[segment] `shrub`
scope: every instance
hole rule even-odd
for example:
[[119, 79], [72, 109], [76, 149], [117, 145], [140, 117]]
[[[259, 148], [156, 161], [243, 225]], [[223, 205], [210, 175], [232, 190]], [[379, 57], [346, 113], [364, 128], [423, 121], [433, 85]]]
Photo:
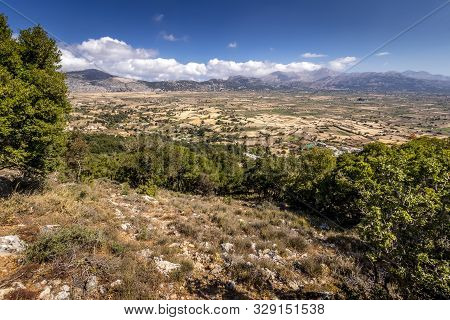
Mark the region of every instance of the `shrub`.
[[[448, 298], [450, 294], [449, 280], [450, 276], [448, 235], [450, 230], [449, 226], [448, 201], [450, 194], [448, 182], [450, 169], [450, 139], [419, 138], [399, 146], [389, 146], [379, 143], [367, 145], [362, 152], [341, 157], [335, 170], [325, 186], [328, 211], [340, 221], [352, 226], [357, 225], [362, 239], [370, 246], [366, 256], [373, 262], [378, 281], [383, 281], [385, 286], [390, 282], [397, 286], [401, 295], [407, 298]], [[382, 274], [389, 274], [382, 280]]]
[[286, 244], [287, 246], [300, 252], [304, 251], [308, 246], [308, 242], [306, 240], [303, 236], [291, 236], [286, 239]]
[[109, 243], [109, 249], [112, 254], [116, 256], [122, 256], [124, 253], [126, 249], [126, 247], [122, 244], [118, 242], [114, 242]]
[[184, 260], [179, 261], [180, 267], [172, 271], [169, 275], [170, 279], [174, 281], [180, 281], [184, 279], [189, 276], [192, 272], [194, 268], [192, 261], [183, 259]]
[[141, 194], [147, 195], [152, 197], [156, 196], [157, 190], [157, 186], [151, 181], [146, 181], [148, 182], [144, 184], [139, 186], [136, 191]]
[[98, 232], [89, 230], [79, 226], [73, 226], [69, 227], [66, 227], [54, 232], [42, 236], [27, 249], [26, 254], [26, 261], [40, 263], [51, 261], [57, 258], [65, 256], [71, 253], [74, 253], [79, 250], [86, 250], [91, 252], [102, 244], [102, 240], [100, 235]]

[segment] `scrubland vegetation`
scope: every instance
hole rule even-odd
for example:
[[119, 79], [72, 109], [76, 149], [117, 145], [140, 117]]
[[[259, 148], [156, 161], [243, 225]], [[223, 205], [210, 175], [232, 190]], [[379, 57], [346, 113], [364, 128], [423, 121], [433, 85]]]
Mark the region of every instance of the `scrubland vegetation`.
[[67, 174], [85, 181], [103, 177], [127, 184], [141, 192], [154, 196], [159, 188], [187, 193], [209, 195], [213, 194], [251, 201], [269, 201], [287, 208], [315, 215], [326, 222], [333, 221], [337, 230], [343, 227], [356, 233], [363, 242], [364, 252], [373, 265], [374, 275], [387, 283], [391, 281], [395, 282], [406, 297], [448, 296], [448, 247], [446, 241], [449, 229], [448, 210], [449, 140], [422, 138], [397, 146], [390, 146], [380, 143], [368, 144], [361, 152], [334, 157], [328, 149], [312, 149], [283, 157], [275, 156], [260, 148], [251, 150], [238, 146], [224, 146], [197, 144], [181, 144], [164, 140], [160, 137], [116, 138], [105, 136], [85, 136], [74, 134], [69, 145], [84, 146], [85, 152], [66, 150], [84, 156]]
[[70, 110], [62, 75], [57, 71], [59, 58], [56, 45], [39, 26], [22, 32], [15, 40], [4, 19], [0, 15], [0, 157], [2, 197], [0, 203], [0, 297], [12, 299], [57, 299], [120, 298], [124, 299], [251, 298], [427, 299], [436, 298], [446, 299], [450, 297], [449, 234], [449, 190], [450, 140], [424, 137], [399, 145], [389, 145], [378, 142], [365, 145], [361, 151], [336, 156], [326, 148], [296, 149], [284, 155], [275, 154], [268, 146], [247, 146], [237, 143], [221, 144], [173, 140], [163, 134], [137, 134], [128, 137], [63, 131]]

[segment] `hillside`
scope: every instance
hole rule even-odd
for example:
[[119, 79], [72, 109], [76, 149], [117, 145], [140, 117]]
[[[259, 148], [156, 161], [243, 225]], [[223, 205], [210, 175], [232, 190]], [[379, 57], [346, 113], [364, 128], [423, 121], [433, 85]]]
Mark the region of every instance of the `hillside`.
[[233, 200], [226, 198], [188, 195], [162, 190], [154, 198], [137, 194], [123, 185], [99, 180], [84, 184], [58, 183], [55, 176], [49, 180], [44, 192], [31, 195], [16, 194], [0, 203], [0, 299], [213, 299], [282, 298], [299, 299], [368, 297], [372, 283], [361, 274], [361, 263], [356, 255], [338, 248], [343, 244], [349, 245], [354, 241], [344, 235], [311, 226], [306, 217], [282, 210], [267, 203]]
[[88, 70], [70, 72], [66, 73], [66, 82], [71, 92], [116, 92], [139, 91], [144, 91], [148, 90], [146, 82], [126, 78], [118, 77], [109, 74], [95, 69], [86, 69]]
[[424, 72], [415, 72], [409, 71], [401, 73], [397, 72], [391, 72], [379, 73], [375, 72], [359, 73], [340, 73], [324, 68], [315, 71], [306, 72], [275, 72], [261, 78], [238, 76], [229, 77], [227, 80], [215, 79], [200, 82], [188, 80], [150, 82], [146, 81], [117, 77], [95, 69], [91, 69], [66, 73], [68, 88], [73, 92], [122, 92], [129, 91], [133, 92], [144, 91], [225, 91], [246, 90], [263, 91], [272, 90], [293, 91], [304, 90], [308, 91], [315, 90], [336, 90], [368, 92], [413, 92], [450, 94], [450, 81], [449, 77], [434, 75]]
[[[390, 146], [378, 143], [368, 145], [358, 152], [335, 157], [326, 149], [315, 148], [286, 157], [277, 157], [263, 150], [204, 144], [184, 144], [157, 137], [122, 138], [103, 135], [82, 135], [74, 133], [68, 142], [63, 165], [44, 180], [32, 180], [13, 170], [1, 170], [0, 227], [0, 299], [348, 299], [448, 298], [449, 294], [448, 280], [448, 211], [444, 202], [448, 197], [448, 139], [420, 138], [398, 146]], [[422, 261], [424, 255], [431, 260], [425, 266]], [[395, 242], [379, 241], [396, 238]]]

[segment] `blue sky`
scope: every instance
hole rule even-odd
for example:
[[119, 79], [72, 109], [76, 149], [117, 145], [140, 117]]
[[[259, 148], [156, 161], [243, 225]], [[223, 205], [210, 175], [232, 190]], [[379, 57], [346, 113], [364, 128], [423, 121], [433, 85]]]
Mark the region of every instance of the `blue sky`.
[[[28, 17], [42, 24], [49, 31], [70, 46], [61, 45], [64, 55], [63, 65], [67, 71], [96, 66], [113, 73], [151, 80], [181, 79], [203, 79], [211, 77], [225, 77], [238, 73], [258, 76], [273, 70], [290, 71], [312, 70], [323, 66], [343, 70], [444, 2], [446, 0], [373, 0], [369, 1], [355, 0], [328, 1], [320, 0], [298, 1], [269, 0], [249, 1], [147, 1], [137, 0], [131, 1], [115, 0], [103, 1], [5, 0], [9, 4]], [[387, 54], [372, 57], [357, 67], [353, 71], [423, 70], [435, 73], [450, 75], [450, 4], [447, 7], [382, 50]], [[30, 22], [0, 3], [0, 11], [8, 16], [11, 27], [16, 31], [31, 26]]]

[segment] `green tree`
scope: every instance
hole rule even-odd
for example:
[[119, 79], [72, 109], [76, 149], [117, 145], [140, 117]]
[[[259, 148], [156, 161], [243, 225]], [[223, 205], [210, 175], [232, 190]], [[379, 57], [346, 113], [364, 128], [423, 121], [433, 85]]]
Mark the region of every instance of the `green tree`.
[[407, 298], [448, 298], [450, 294], [450, 251], [448, 235], [450, 234], [449, 205], [450, 140], [420, 138], [400, 146], [389, 146], [379, 143], [367, 145], [361, 153], [343, 156], [338, 161], [337, 168], [326, 182], [327, 208], [341, 222], [345, 222], [349, 225], [357, 225], [362, 238], [368, 245], [367, 256], [373, 263], [377, 278], [387, 287], [388, 282], [395, 285], [399, 294]]
[[328, 177], [336, 166], [336, 159], [330, 150], [323, 148], [312, 148], [314, 149], [302, 151], [298, 156], [292, 156], [288, 158], [290, 164], [288, 167], [288, 177], [286, 183], [286, 200], [295, 206], [318, 207], [319, 187], [324, 179]]
[[54, 40], [50, 39], [44, 30], [39, 26], [21, 31], [17, 40], [12, 38], [12, 33], [7, 24], [6, 17], [0, 14], [0, 167], [9, 167], [19, 169], [25, 174], [43, 174], [55, 168], [64, 145], [64, 129], [70, 108], [67, 98], [67, 91], [63, 74], [59, 72], [60, 53]]

